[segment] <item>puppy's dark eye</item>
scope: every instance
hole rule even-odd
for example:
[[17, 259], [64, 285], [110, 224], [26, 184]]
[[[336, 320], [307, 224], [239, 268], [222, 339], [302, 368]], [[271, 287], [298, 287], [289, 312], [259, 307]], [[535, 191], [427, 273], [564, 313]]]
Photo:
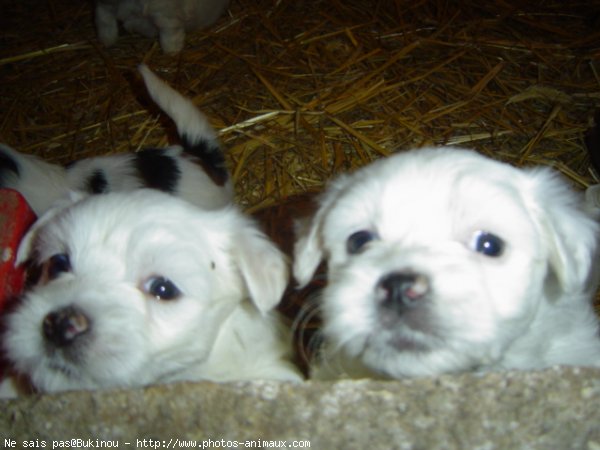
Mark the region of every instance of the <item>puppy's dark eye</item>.
[[359, 253], [363, 251], [366, 244], [372, 241], [377, 238], [376, 234], [368, 230], [361, 230], [350, 235], [346, 243], [346, 249], [349, 254], [355, 254]]
[[474, 251], [490, 257], [499, 257], [504, 253], [505, 243], [501, 238], [491, 233], [483, 231], [479, 231], [474, 234], [470, 246], [470, 248]]
[[175, 300], [181, 296], [181, 292], [174, 283], [166, 278], [162, 277], [152, 277], [145, 283], [144, 287], [144, 291], [148, 294], [160, 300]]
[[69, 257], [67, 254], [55, 254], [48, 260], [47, 265], [47, 275], [48, 279], [52, 280], [57, 278], [60, 274], [65, 273], [71, 271], [71, 265]]

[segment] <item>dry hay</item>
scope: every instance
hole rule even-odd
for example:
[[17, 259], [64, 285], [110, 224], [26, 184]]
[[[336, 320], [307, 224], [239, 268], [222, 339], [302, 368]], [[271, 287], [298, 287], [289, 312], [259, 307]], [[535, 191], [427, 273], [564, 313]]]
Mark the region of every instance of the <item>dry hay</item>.
[[319, 190], [332, 175], [355, 168], [392, 152], [430, 144], [461, 144], [517, 165], [543, 164], [556, 167], [580, 189], [594, 182], [582, 137], [600, 103], [600, 4], [559, 0], [524, 2], [361, 0], [234, 0], [228, 13], [211, 29], [189, 34], [185, 50], [176, 56], [164, 56], [156, 42], [137, 36], [122, 36], [115, 48], [103, 48], [96, 40], [90, 2], [21, 0], [2, 4], [0, 47], [0, 141], [57, 162], [166, 144], [168, 123], [150, 106], [134, 69], [143, 60], [180, 91], [193, 98], [221, 132], [240, 203], [251, 212], [298, 192]]

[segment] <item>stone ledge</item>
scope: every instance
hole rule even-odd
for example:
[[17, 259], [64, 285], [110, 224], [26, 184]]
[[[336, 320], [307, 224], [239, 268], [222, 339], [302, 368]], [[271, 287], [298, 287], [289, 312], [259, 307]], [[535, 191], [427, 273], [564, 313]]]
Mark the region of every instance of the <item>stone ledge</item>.
[[220, 384], [207, 382], [174, 384], [134, 390], [83, 392], [35, 396], [0, 402], [0, 439], [12, 438], [21, 449], [25, 440], [45, 440], [49, 449], [52, 441], [74, 438], [111, 440], [122, 448], [136, 448], [136, 439], [167, 441], [176, 438], [203, 440], [245, 441], [250, 440], [309, 440], [313, 449], [397, 448], [404, 449], [575, 449], [600, 450], [600, 369], [558, 368], [538, 372], [493, 373], [481, 376], [471, 374], [396, 381], [369, 381], [309, 382], [298, 384], [271, 382], [253, 382]]

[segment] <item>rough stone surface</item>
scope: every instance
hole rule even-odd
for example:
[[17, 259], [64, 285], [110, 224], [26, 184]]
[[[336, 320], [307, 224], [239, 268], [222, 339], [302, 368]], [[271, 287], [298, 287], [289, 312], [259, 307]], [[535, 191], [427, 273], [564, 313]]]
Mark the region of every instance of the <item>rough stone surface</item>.
[[155, 447], [164, 449], [168, 444], [175, 449], [174, 439], [195, 440], [201, 449], [203, 441], [215, 448], [239, 448], [246, 448], [246, 441], [261, 440], [256, 445], [268, 445], [270, 441], [286, 440], [289, 449], [294, 440], [308, 441], [314, 449], [520, 449], [575, 449], [600, 450], [600, 369], [558, 368], [539, 372], [494, 373], [480, 376], [471, 374], [396, 381], [369, 381], [309, 382], [298, 384], [271, 382], [254, 382], [221, 384], [204, 382], [166, 385], [137, 390], [82, 392], [27, 397], [0, 402], [0, 444], [5, 449], [15, 442], [17, 448], [24, 448], [26, 443], [46, 443], [46, 448], [68, 439], [92, 439], [91, 443], [73, 442], [91, 447], [110, 444], [125, 448]]

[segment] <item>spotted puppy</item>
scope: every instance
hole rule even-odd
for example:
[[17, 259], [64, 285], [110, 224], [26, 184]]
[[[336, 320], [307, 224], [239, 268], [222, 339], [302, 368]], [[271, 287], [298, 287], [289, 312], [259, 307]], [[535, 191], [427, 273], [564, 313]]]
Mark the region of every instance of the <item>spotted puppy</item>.
[[143, 64], [140, 70], [149, 93], [155, 102], [176, 124], [181, 144], [163, 148], [146, 149], [139, 152], [96, 157], [78, 161], [66, 167], [46, 162], [37, 157], [20, 153], [0, 143], [0, 187], [14, 189], [22, 193], [36, 214], [40, 216], [59, 199], [64, 198], [70, 190], [90, 194], [97, 194], [118, 191], [129, 191], [145, 187], [157, 189], [180, 197], [202, 208], [211, 209], [221, 208], [231, 202], [233, 189], [216, 134], [204, 115], [191, 102], [162, 81]]

